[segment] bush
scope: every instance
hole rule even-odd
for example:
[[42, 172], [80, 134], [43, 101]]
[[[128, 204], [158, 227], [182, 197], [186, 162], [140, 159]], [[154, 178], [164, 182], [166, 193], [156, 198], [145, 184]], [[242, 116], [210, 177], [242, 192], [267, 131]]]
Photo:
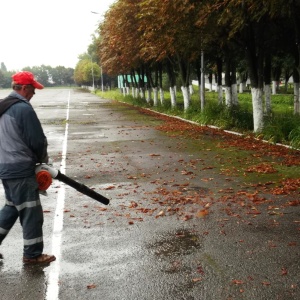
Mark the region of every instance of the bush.
[[290, 135], [289, 133], [289, 138], [291, 147], [292, 147], [296, 149], [300, 149], [300, 127], [298, 124], [298, 126], [291, 130]]
[[297, 130], [291, 135], [291, 132], [296, 129], [299, 125], [300, 121], [300, 117], [298, 116], [287, 113], [282, 114], [278, 113], [272, 115], [272, 116], [265, 119], [265, 124], [262, 133], [263, 138], [271, 142], [276, 143], [287, 143], [287, 144], [291, 142], [291, 137], [296, 138], [297, 134]]

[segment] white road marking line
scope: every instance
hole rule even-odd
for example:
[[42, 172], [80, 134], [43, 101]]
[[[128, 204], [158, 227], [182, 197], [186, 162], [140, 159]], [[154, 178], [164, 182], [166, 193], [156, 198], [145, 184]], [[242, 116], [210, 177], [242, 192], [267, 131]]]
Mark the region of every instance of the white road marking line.
[[[47, 286], [46, 296], [46, 300], [55, 300], [59, 299], [59, 280], [61, 257], [61, 242], [63, 226], [64, 205], [65, 199], [65, 185], [61, 182], [60, 188], [58, 192], [57, 201], [54, 219], [53, 223], [52, 244], [52, 254], [56, 256], [56, 261], [52, 263], [51, 262], [49, 276]], [[60, 170], [61, 173], [65, 174], [66, 164], [66, 159], [67, 149], [69, 120], [70, 98], [70, 92], [69, 90], [66, 118], [66, 123], [64, 139], [63, 141], [62, 158]]]

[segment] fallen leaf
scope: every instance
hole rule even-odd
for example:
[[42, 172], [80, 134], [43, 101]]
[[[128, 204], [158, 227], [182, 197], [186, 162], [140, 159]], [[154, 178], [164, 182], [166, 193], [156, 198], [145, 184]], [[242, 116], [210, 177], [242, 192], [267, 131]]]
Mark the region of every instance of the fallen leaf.
[[204, 271], [202, 267], [203, 266], [198, 266], [197, 268], [197, 272], [203, 275], [204, 275]]
[[165, 212], [163, 210], [159, 212], [156, 216], [156, 218], [160, 217], [165, 215]]
[[184, 221], [188, 221], [188, 220], [192, 219], [192, 215], [185, 215], [183, 218]]
[[136, 208], [138, 205], [136, 202], [132, 201], [131, 200], [131, 205], [130, 203], [129, 208]]
[[286, 268], [283, 267], [281, 270], [281, 274], [282, 276], [287, 275], [288, 272]]
[[100, 210], [98, 211], [106, 211], [107, 209], [108, 208], [100, 207], [96, 209]]
[[110, 190], [115, 188], [115, 186], [109, 186], [102, 189], [106, 190]]
[[96, 288], [96, 285], [94, 284], [89, 284], [91, 285], [87, 285], [87, 289], [91, 289]]
[[201, 210], [198, 212], [197, 212], [196, 216], [198, 217], [202, 217], [202, 218], [209, 214], [208, 210], [207, 209], [203, 209]]
[[244, 284], [244, 281], [240, 280], [232, 280], [232, 283], [235, 284]]

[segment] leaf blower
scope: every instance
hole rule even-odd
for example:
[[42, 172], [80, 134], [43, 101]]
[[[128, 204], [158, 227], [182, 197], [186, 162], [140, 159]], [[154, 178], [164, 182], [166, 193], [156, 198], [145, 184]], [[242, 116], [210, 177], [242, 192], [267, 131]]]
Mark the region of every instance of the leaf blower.
[[52, 182], [52, 178], [60, 181], [72, 187], [78, 191], [92, 198], [97, 201], [102, 203], [106, 205], [108, 205], [110, 200], [102, 195], [89, 188], [83, 184], [76, 181], [68, 177], [60, 172], [60, 171], [53, 168], [46, 164], [41, 164], [37, 165], [35, 170], [37, 181], [39, 186], [39, 190], [44, 191], [48, 189]]

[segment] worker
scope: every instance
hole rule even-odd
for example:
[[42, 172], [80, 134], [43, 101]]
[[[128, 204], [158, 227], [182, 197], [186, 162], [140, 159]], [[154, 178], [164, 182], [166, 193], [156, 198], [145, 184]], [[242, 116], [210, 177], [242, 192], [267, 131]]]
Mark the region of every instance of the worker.
[[[0, 211], [0, 246], [18, 218], [22, 227], [23, 237], [23, 264], [48, 264], [56, 260], [54, 255], [43, 254], [43, 211], [40, 200], [37, 179], [36, 181], [35, 171], [36, 163], [48, 163], [47, 140], [37, 115], [30, 102], [35, 93], [35, 89], [44, 89], [43, 85], [35, 80], [34, 76], [31, 72], [25, 71], [15, 73], [12, 77], [12, 92], [4, 99], [0, 101], [0, 178], [4, 187], [5, 203], [3, 207]], [[4, 258], [0, 253], [0, 259]]]

